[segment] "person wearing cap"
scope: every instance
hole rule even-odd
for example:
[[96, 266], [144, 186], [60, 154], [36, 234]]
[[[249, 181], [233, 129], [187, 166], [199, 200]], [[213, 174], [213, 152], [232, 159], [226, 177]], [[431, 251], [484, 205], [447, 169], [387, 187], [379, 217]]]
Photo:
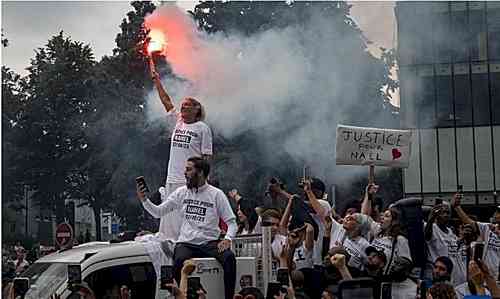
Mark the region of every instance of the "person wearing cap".
[[378, 286], [375, 290], [374, 298], [379, 298], [380, 294], [380, 287], [383, 280], [383, 271], [385, 266], [387, 262], [387, 258], [383, 250], [378, 249], [372, 246], [368, 246], [365, 251], [367, 258], [365, 261], [363, 270], [361, 273], [361, 277], [369, 277], [373, 279]]
[[380, 250], [372, 246], [368, 246], [365, 251], [367, 258], [364, 265], [364, 269], [362, 272], [361, 276], [366, 276], [371, 277], [375, 279], [380, 279], [382, 276], [384, 267], [387, 262], [387, 258], [383, 250]]
[[453, 198], [451, 204], [461, 221], [465, 224], [470, 224], [478, 230], [480, 237], [484, 242], [485, 246], [482, 260], [490, 270], [492, 275], [495, 279], [500, 280], [499, 266], [500, 264], [500, 206], [497, 206], [490, 223], [474, 221], [464, 212], [460, 204], [462, 196], [460, 193], [456, 193]]

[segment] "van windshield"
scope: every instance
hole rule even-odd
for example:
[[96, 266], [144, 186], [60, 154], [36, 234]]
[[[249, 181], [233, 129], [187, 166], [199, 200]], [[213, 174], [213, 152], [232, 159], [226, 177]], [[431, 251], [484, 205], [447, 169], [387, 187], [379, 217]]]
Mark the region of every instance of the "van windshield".
[[59, 287], [67, 280], [67, 263], [35, 263], [19, 276], [24, 277], [28, 277], [30, 280], [30, 288], [24, 298], [47, 298], [54, 294]]

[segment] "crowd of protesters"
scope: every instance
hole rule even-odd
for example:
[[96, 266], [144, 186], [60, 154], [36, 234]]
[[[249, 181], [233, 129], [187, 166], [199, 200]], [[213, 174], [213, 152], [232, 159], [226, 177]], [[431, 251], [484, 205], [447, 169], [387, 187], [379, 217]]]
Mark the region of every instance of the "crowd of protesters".
[[[288, 270], [293, 287], [283, 294], [287, 298], [338, 298], [342, 281], [360, 281], [360, 289], [365, 285], [373, 290], [373, 298], [462, 298], [473, 295], [500, 298], [500, 291], [498, 286], [500, 262], [500, 206], [493, 213], [489, 223], [476, 221], [463, 210], [460, 203], [462, 194], [456, 193], [450, 203], [439, 200], [429, 211], [416, 200], [413, 207], [405, 199], [390, 205], [385, 210], [381, 209], [381, 200], [377, 196], [379, 186], [370, 183], [358, 204], [349, 204], [342, 215], [337, 214], [326, 199], [325, 184], [318, 178], [302, 181], [303, 192], [291, 195], [276, 177], [269, 182], [266, 201], [258, 203], [231, 190], [228, 195], [238, 220], [238, 235], [260, 233], [263, 223], [272, 227], [272, 251], [276, 267]], [[420, 216], [416, 223], [406, 218], [414, 209]], [[458, 225], [451, 225], [452, 213], [459, 218]], [[418, 255], [425, 257], [424, 263], [417, 264]], [[421, 240], [420, 246], [409, 246]]]
[[[182, 99], [180, 114], [175, 114], [175, 108], [155, 69], [151, 59], [151, 73], [161, 101], [169, 117], [176, 115], [176, 124], [172, 134], [171, 153], [168, 178], [177, 175], [179, 180], [167, 179], [162, 195], [162, 204], [155, 206], [146, 197], [144, 185], [137, 185], [138, 196], [147, 212], [162, 220], [158, 234], [175, 243], [174, 266], [180, 288], [176, 298], [186, 296], [179, 278], [183, 264], [188, 258], [212, 256], [217, 258], [224, 268], [225, 298], [231, 298], [235, 288], [234, 256], [229, 245], [235, 235], [260, 234], [264, 226], [271, 226], [272, 242], [271, 246], [275, 267], [288, 273], [288, 287], [267, 298], [342, 298], [342, 290], [372, 290], [370, 295], [359, 293], [353, 297], [394, 298], [450, 298], [488, 294], [493, 297], [500, 297], [497, 284], [500, 260], [500, 210], [496, 210], [490, 223], [475, 222], [460, 207], [460, 194], [456, 194], [451, 203], [437, 202], [427, 217], [423, 217], [421, 203], [415, 200], [401, 200], [383, 209], [382, 201], [377, 197], [379, 186], [372, 184], [367, 186], [360, 204], [351, 204], [342, 215], [338, 215], [327, 200], [325, 184], [320, 178], [303, 178], [300, 183], [301, 190], [298, 195], [290, 193], [278, 177], [270, 179], [264, 202], [240, 195], [235, 188], [227, 193], [228, 197], [210, 180], [208, 160], [212, 154], [211, 129], [203, 122], [204, 110], [201, 103], [189, 97]], [[453, 210], [464, 225], [451, 228], [449, 219]], [[245, 298], [261, 298], [262, 294], [254, 292], [233, 295]], [[204, 298], [204, 292], [197, 289], [191, 298]], [[220, 200], [228, 200], [233, 213], [227, 210], [228, 205]], [[481, 243], [484, 251], [477, 257]], [[214, 222], [219, 221], [219, 227], [214, 227]], [[172, 158], [173, 149], [178, 156]], [[207, 219], [207, 215], [220, 219]], [[199, 157], [195, 162], [193, 155]]]
[[[287, 270], [289, 281], [273, 298], [422, 298], [466, 298], [470, 296], [487, 296], [483, 298], [500, 298], [500, 290], [498, 286], [500, 262], [500, 206], [493, 213], [489, 223], [476, 221], [463, 210], [460, 203], [462, 194], [456, 193], [450, 202], [438, 200], [433, 207], [422, 207], [422, 201], [411, 199], [398, 200], [382, 210], [382, 200], [378, 197], [379, 185], [369, 184], [358, 203], [349, 204], [343, 213], [337, 213], [327, 200], [325, 184], [318, 178], [305, 179], [300, 182], [301, 192], [292, 195], [278, 178], [272, 178], [269, 182], [264, 202], [240, 195], [236, 189], [227, 192], [227, 198], [237, 219], [237, 235], [260, 234], [265, 226], [271, 226], [271, 247], [275, 271]], [[233, 298], [264, 298], [263, 294], [256, 288], [246, 288]], [[351, 291], [351, 297], [341, 295], [350, 285], [356, 287], [358, 293]], [[204, 298], [208, 295], [200, 288], [191, 298]], [[176, 287], [176, 298], [184, 298], [188, 294]], [[460, 225], [451, 225], [452, 213], [458, 217]], [[224, 239], [224, 221], [219, 224]]]

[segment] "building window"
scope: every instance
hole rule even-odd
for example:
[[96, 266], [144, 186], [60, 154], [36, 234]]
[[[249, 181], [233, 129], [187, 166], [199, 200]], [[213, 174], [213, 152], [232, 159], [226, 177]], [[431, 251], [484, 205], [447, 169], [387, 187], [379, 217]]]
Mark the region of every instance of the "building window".
[[480, 2], [469, 3], [470, 8], [469, 11], [470, 45], [471, 53], [471, 59], [474, 61], [483, 61], [487, 59], [487, 45], [486, 22], [486, 17], [484, 9], [484, 3]]
[[469, 29], [467, 17], [466, 2], [452, 2], [451, 5], [451, 25], [452, 31], [449, 37], [452, 43], [452, 47], [453, 59], [454, 62], [464, 62], [468, 61], [468, 47], [469, 49], [468, 35]]
[[438, 126], [443, 127], [449, 127], [454, 125], [454, 116], [452, 96], [451, 65], [442, 65], [437, 67], [436, 88], [437, 99], [436, 97], [437, 104], [437, 114]]
[[500, 63], [490, 63], [491, 95], [491, 100], [493, 112], [493, 125], [500, 125]]
[[454, 84], [455, 94], [455, 117], [457, 126], [472, 126], [472, 109], [470, 93], [471, 93], [470, 86], [470, 79], [468, 73], [468, 66], [460, 66], [455, 69], [460, 72], [454, 76], [455, 80]]
[[424, 76], [420, 78], [420, 87], [417, 91], [417, 97], [418, 125], [419, 128], [431, 128], [436, 125], [435, 104], [435, 95], [434, 78], [431, 76]]
[[488, 82], [487, 65], [485, 64], [479, 64], [477, 63], [472, 65], [472, 99], [474, 111], [474, 125], [481, 126], [490, 125], [490, 115], [489, 92]]
[[500, 2], [488, 2], [487, 5], [488, 8], [487, 13], [487, 20], [488, 38], [489, 52], [488, 50], [490, 60], [500, 60]]
[[451, 51], [452, 43], [450, 40], [451, 33], [450, 22], [450, 12], [443, 12], [435, 14], [435, 21], [433, 31], [433, 40], [435, 55], [435, 63], [447, 63], [451, 62]]

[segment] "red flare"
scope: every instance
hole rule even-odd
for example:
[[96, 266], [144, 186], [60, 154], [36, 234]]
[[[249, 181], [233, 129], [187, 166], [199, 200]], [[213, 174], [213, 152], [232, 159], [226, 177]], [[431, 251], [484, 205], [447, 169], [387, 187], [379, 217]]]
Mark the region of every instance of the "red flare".
[[151, 55], [156, 52], [163, 52], [167, 44], [165, 35], [162, 31], [153, 29], [149, 32], [148, 36], [150, 40], [147, 47], [148, 54]]

